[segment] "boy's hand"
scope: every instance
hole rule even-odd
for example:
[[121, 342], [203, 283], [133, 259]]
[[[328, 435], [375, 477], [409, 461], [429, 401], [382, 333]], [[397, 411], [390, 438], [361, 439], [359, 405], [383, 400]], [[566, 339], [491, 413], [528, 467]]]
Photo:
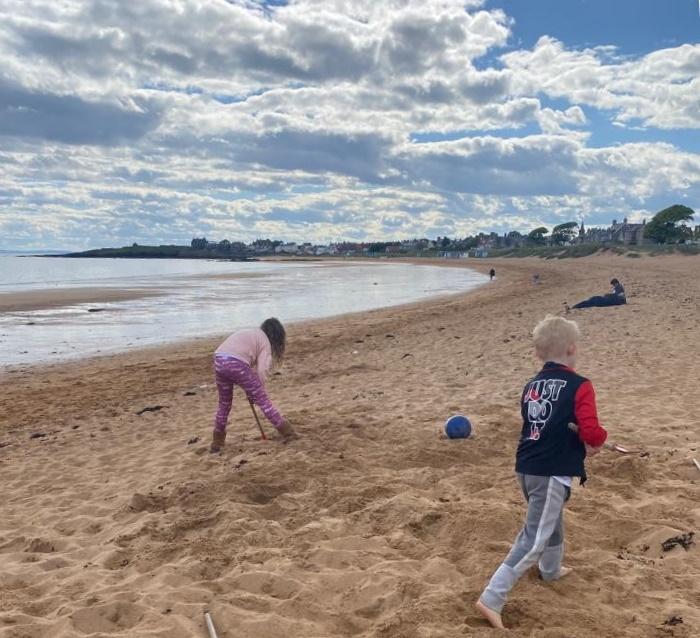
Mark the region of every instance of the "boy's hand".
[[[586, 453], [586, 457], [591, 457], [597, 455], [601, 450], [603, 446], [598, 447], [594, 447], [586, 443], [584, 443]], [[568, 428], [573, 432], [578, 434], [579, 428], [575, 423], [569, 423]]]
[[586, 457], [591, 457], [596, 455], [601, 451], [602, 447], [593, 447], [588, 444], [584, 444], [585, 446], [586, 453]]

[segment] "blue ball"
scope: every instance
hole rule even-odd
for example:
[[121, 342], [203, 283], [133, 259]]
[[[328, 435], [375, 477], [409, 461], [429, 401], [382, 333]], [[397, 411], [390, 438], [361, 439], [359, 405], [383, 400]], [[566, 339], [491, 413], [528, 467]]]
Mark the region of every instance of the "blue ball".
[[472, 429], [472, 425], [468, 418], [462, 415], [456, 415], [449, 418], [445, 423], [445, 432], [448, 438], [452, 439], [461, 438], [467, 438], [471, 435]]

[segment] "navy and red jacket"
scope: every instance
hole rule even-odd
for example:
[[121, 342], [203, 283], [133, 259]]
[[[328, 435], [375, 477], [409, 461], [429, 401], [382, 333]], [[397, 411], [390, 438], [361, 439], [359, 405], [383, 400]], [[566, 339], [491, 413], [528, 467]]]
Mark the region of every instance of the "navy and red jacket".
[[[580, 476], [582, 484], [586, 479], [584, 461], [586, 454], [584, 442], [595, 448], [601, 446], [607, 438], [607, 433], [598, 420], [594, 390], [591, 382], [562, 364], [547, 362], [537, 376], [527, 383], [522, 394], [521, 407], [523, 422], [521, 436], [516, 455], [516, 472], [540, 476]], [[578, 425], [578, 434], [569, 428], [569, 422]]]

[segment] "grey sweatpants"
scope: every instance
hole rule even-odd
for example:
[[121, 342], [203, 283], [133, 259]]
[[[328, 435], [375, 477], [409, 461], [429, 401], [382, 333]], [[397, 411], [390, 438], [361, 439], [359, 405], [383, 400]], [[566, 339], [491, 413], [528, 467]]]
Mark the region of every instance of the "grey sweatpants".
[[544, 580], [555, 580], [559, 575], [563, 553], [563, 507], [570, 494], [570, 489], [552, 477], [517, 474], [518, 479], [528, 504], [526, 523], [519, 533], [509, 554], [493, 575], [488, 585], [480, 597], [481, 602], [492, 610], [500, 613], [505, 603], [507, 595], [524, 573], [535, 564], [539, 563], [540, 572]]

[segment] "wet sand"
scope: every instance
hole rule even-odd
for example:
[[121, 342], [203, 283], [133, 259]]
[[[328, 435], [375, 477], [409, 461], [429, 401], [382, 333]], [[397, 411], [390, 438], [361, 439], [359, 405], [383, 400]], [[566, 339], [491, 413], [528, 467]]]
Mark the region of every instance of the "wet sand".
[[[525, 510], [512, 474], [519, 426], [518, 397], [525, 380], [537, 370], [528, 335], [537, 320], [583, 298], [606, 291], [611, 276], [620, 277], [629, 292], [628, 306], [573, 312], [584, 333], [578, 369], [595, 383], [601, 416], [614, 441], [645, 453], [626, 456], [604, 451], [589, 463], [589, 486], [575, 489], [567, 511], [567, 562], [576, 572], [560, 582], [545, 585], [532, 572], [520, 581], [503, 616], [514, 637], [562, 638], [690, 636], [700, 635], [700, 553], [697, 545], [663, 551], [662, 541], [700, 528], [700, 473], [691, 461], [700, 457], [699, 327], [700, 259], [689, 257], [594, 257], [576, 260], [479, 260], [478, 270], [497, 269], [498, 280], [466, 295], [291, 326], [287, 363], [270, 381], [270, 393], [304, 437], [287, 445], [258, 440], [256, 425], [240, 393], [236, 396], [226, 453], [212, 458], [206, 451], [216, 396], [209, 355], [219, 340], [207, 340], [45, 368], [12, 368], [0, 378], [0, 473], [4, 489], [0, 517], [0, 638], [106, 636], [189, 638], [206, 635], [202, 613], [211, 609], [221, 638], [310, 637], [417, 637], [496, 636], [473, 611], [473, 602], [509, 548]], [[441, 440], [440, 422], [456, 411], [468, 414], [476, 425], [471, 440]], [[540, 287], [530, 284], [535, 271], [543, 276]], [[137, 415], [144, 407], [162, 408]]]
[[44, 289], [4, 293], [0, 294], [0, 312], [24, 312], [71, 306], [81, 304], [94, 304], [127, 301], [157, 296], [163, 293], [155, 289], [135, 289], [96, 287], [77, 287], [76, 288]]

